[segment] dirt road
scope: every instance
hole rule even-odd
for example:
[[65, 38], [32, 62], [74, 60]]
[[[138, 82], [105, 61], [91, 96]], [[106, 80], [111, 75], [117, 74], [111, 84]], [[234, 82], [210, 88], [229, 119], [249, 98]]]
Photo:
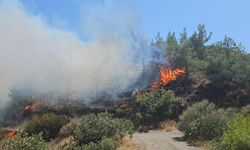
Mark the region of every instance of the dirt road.
[[141, 150], [200, 150], [202, 149], [198, 147], [188, 146], [186, 142], [178, 140], [176, 140], [184, 135], [181, 132], [177, 131], [170, 132], [160, 131], [150, 131], [146, 133], [135, 133], [133, 136], [133, 141], [135, 141], [139, 146]]

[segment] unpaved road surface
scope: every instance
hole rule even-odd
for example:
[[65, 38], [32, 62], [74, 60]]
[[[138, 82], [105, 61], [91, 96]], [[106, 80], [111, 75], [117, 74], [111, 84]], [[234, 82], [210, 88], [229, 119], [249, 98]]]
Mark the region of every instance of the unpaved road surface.
[[192, 146], [189, 146], [186, 142], [178, 140], [179, 138], [183, 136], [183, 135], [181, 132], [177, 131], [170, 132], [160, 131], [150, 131], [146, 133], [135, 133], [133, 136], [133, 140], [139, 146], [141, 150], [201, 150], [201, 148]]

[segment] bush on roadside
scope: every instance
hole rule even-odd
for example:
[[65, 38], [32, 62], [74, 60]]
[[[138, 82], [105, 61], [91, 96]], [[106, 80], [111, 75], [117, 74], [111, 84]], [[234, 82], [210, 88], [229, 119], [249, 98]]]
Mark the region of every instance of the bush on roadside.
[[37, 134], [39, 135], [26, 136], [28, 135], [18, 135], [14, 138], [11, 138], [7, 139], [0, 143], [0, 149], [3, 150], [48, 150], [48, 146], [47, 145], [43, 139], [41, 134]]
[[79, 125], [75, 130], [73, 135], [77, 143], [77, 145], [82, 145], [87, 144], [91, 142], [97, 143], [105, 138], [115, 138], [118, 140], [122, 138], [125, 134], [129, 134], [131, 135], [133, 131], [133, 123], [129, 120], [124, 119], [114, 118], [109, 114], [105, 113], [94, 115], [96, 114], [90, 114], [82, 117], [80, 121]]
[[31, 120], [29, 121], [28, 122], [25, 128], [25, 132], [27, 132], [29, 136], [30, 135], [42, 133], [42, 136], [44, 140], [48, 141], [56, 137], [62, 126], [68, 123], [69, 123], [70, 119], [66, 116], [60, 115], [56, 115], [52, 113], [46, 113], [40, 116], [36, 115], [32, 116]]
[[164, 89], [159, 89], [161, 90], [157, 90], [143, 93], [143, 94], [137, 97], [138, 108], [138, 112], [136, 114], [136, 124], [149, 125], [153, 124], [158, 125], [159, 122], [174, 114], [176, 115], [176, 113], [179, 108], [183, 103], [183, 99], [179, 97], [175, 97], [174, 92], [172, 91], [168, 91]]
[[217, 141], [214, 141], [210, 143], [210, 149], [219, 150], [249, 150], [250, 148], [250, 115], [241, 113], [242, 114], [237, 114], [237, 115], [228, 125], [221, 139]]
[[234, 110], [230, 108], [226, 109], [216, 109], [214, 104], [210, 103], [207, 101], [204, 101], [194, 104], [190, 107], [181, 115], [179, 125], [179, 129], [184, 132], [186, 138], [189, 139], [207, 140], [211, 140], [215, 138], [221, 137], [223, 133], [223, 131], [226, 125], [231, 119], [234, 116], [235, 112]]
[[68, 149], [71, 150], [116, 150], [117, 146], [118, 148], [119, 143], [115, 140], [111, 138], [106, 138], [97, 143], [91, 142], [82, 146], [73, 145]]
[[99, 142], [100, 148], [99, 150], [116, 150], [117, 146], [118, 148], [119, 143], [113, 139], [111, 138], [107, 138], [103, 139], [100, 143]]

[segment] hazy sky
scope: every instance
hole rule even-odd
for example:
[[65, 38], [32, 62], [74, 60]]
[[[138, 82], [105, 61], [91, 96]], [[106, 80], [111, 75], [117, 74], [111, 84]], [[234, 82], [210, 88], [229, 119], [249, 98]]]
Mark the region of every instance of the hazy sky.
[[[86, 40], [88, 36], [84, 34], [83, 25], [84, 27], [84, 13], [92, 9], [104, 5], [113, 10], [114, 15], [118, 9], [124, 9], [131, 13], [136, 21], [141, 32], [142, 32], [150, 38], [156, 37], [155, 36], [159, 30], [164, 37], [169, 31], [173, 31], [179, 34], [185, 26], [189, 34], [192, 33], [196, 28], [199, 23], [205, 23], [207, 27], [207, 30], [213, 32], [213, 34], [211, 42], [222, 40], [226, 34], [236, 40], [236, 42], [242, 42], [248, 52], [250, 52], [250, 1], [248, 0], [153, 0], [135, 0], [137, 1], [129, 0], [126, 1], [116, 0], [52, 0], [22, 0], [26, 11], [32, 15], [40, 15], [47, 21], [48, 25], [64, 30], [74, 31], [81, 39]], [[111, 12], [110, 16], [112, 19], [113, 15]]]

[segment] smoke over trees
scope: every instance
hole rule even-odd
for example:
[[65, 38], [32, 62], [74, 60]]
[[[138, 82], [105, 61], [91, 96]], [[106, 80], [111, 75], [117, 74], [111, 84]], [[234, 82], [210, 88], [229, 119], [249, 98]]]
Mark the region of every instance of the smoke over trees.
[[[0, 1], [0, 8], [0, 67], [1, 71], [0, 78], [0, 100], [2, 104], [8, 99], [9, 88], [23, 91], [23, 93], [34, 94], [54, 93], [56, 95], [61, 95], [71, 92], [77, 93], [79, 97], [83, 97], [88, 98], [96, 95], [96, 91], [108, 91], [110, 95], [114, 96], [118, 93], [128, 88], [141, 74], [143, 70], [143, 60], [147, 68], [149, 62], [154, 61], [155, 57], [151, 55], [159, 49], [151, 47], [144, 36], [134, 31], [136, 27], [136, 23], [130, 14], [122, 10], [118, 11], [110, 18], [111, 11], [104, 6], [92, 10], [86, 14], [86, 18], [84, 26], [84, 32], [91, 38], [86, 41], [81, 40], [78, 36], [70, 32], [53, 28], [48, 26], [42, 17], [38, 16], [29, 16], [24, 10], [22, 4], [16, 1], [11, 3], [6, 1]], [[94, 19], [99, 17], [99, 20]]]

